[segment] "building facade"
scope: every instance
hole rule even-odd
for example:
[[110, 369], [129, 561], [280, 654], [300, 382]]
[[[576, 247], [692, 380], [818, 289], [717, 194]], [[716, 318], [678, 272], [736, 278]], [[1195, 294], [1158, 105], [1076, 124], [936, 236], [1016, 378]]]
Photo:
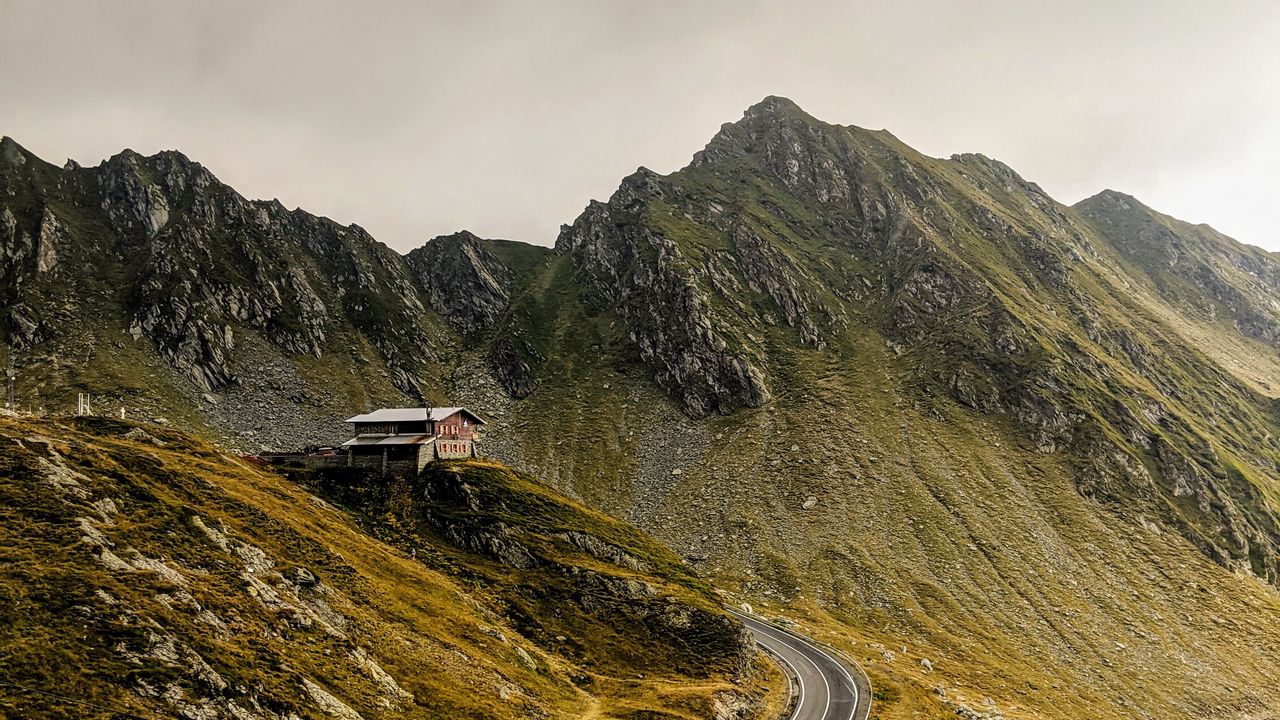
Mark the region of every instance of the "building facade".
[[386, 408], [346, 419], [353, 427], [353, 437], [341, 446], [347, 451], [347, 465], [380, 467], [384, 473], [393, 471], [417, 474], [431, 460], [477, 457], [478, 428], [485, 423], [480, 417], [463, 407], [425, 408]]

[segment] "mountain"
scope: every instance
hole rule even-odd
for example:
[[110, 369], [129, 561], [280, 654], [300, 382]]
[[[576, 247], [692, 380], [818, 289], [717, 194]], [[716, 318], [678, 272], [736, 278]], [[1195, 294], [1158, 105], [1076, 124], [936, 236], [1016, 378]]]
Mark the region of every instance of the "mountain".
[[[74, 207], [114, 234], [103, 200], [62, 208], [69, 177], [106, 171], [52, 168], [24, 154], [26, 171], [6, 170], [0, 202], [16, 219], [2, 256], [21, 258], [5, 278], [47, 336], [28, 335], [11, 319], [6, 339], [18, 347], [22, 401], [119, 387], [119, 377], [84, 359], [84, 332], [121, 338], [120, 363], [147, 363], [174, 391], [138, 387], [131, 397], [232, 445], [334, 441], [342, 414], [398, 398], [445, 398], [474, 407], [489, 419], [484, 451], [656, 536], [719, 588], [765, 612], [786, 616], [854, 656], [870, 673], [882, 717], [1245, 718], [1280, 709], [1270, 670], [1280, 659], [1279, 410], [1274, 255], [1156, 213], [1115, 192], [1066, 207], [1003, 164], [979, 154], [926, 157], [888, 133], [820, 122], [788, 100], [771, 96], [724, 126], [685, 168], [664, 176], [642, 168], [561, 230], [554, 251], [461, 233], [432, 240], [402, 259], [369, 240], [367, 273], [393, 322], [378, 325], [357, 311], [332, 322], [373, 349], [358, 363], [344, 345], [324, 342], [317, 356], [284, 346], [266, 323], [232, 322], [234, 381], [210, 392], [271, 398], [272, 418], [225, 413], [164, 349], [164, 335], [129, 337], [136, 301], [123, 295], [118, 314], [76, 326], [36, 285], [52, 271], [80, 284], [88, 272], [59, 251], [53, 270], [39, 240], [45, 206], [67, 227]], [[249, 381], [260, 356], [300, 368], [312, 394], [290, 398], [288, 383]], [[381, 352], [389, 328], [421, 327], [422, 351]], [[125, 267], [174, 250], [141, 242], [115, 250]], [[282, 227], [278, 256], [290, 267], [304, 242]], [[93, 247], [95, 231], [85, 229], [63, 241], [50, 229], [51, 247]], [[200, 237], [212, 257], [227, 240], [212, 231]], [[197, 273], [231, 285], [252, 274]], [[94, 178], [83, 192], [104, 197], [107, 181]], [[306, 277], [327, 308], [329, 284]], [[176, 317], [170, 325], [198, 338], [194, 325]]]
[[[911, 649], [911, 661], [945, 654], [959, 675], [999, 677], [1004, 700], [1048, 716], [1101, 717], [1239, 716], [1246, 708], [1275, 707], [1259, 670], [1277, 655], [1276, 635], [1266, 627], [1275, 607], [1277, 444], [1274, 362], [1244, 325], [1207, 321], [1172, 299], [1126, 257], [1127, 233], [1105, 234], [1085, 212], [1060, 205], [1005, 165], [977, 154], [938, 159], [922, 156], [887, 133], [821, 123], [785, 99], [769, 98], [723, 128], [689, 166], [666, 177], [641, 169], [562, 231], [556, 249], [569, 262], [585, 308], [617, 329], [600, 346], [628, 351], [688, 419], [650, 418], [653, 395], [632, 385], [634, 364], [576, 379], [545, 402], [531, 394], [537, 408], [511, 424], [528, 440], [521, 459], [654, 532], [728, 584], [795, 609], [822, 627], [867, 629], [860, 642]], [[1247, 272], [1220, 267], [1224, 284], [1260, 308], [1270, 304]], [[910, 675], [897, 651], [866, 654], [873, 677]], [[538, 442], [567, 416], [596, 432], [564, 437], [555, 449]], [[1222, 250], [1243, 258], [1266, 256], [1216, 235]], [[1229, 362], [1220, 348], [1252, 346], [1252, 354]], [[1237, 625], [1204, 623], [1230, 606]], [[920, 671], [910, 684], [947, 684]], [[928, 695], [902, 704], [927, 712]], [[564, 344], [548, 357], [574, 355]]]
[[0, 698], [6, 716], [29, 718], [118, 717], [111, 709], [146, 717], [259, 718], [375, 718], [628, 716], [638, 706], [671, 718], [755, 718], [764, 708], [762, 673], [743, 626], [722, 612], [715, 596], [666, 549], [633, 528], [599, 514], [495, 463], [451, 463], [389, 489], [343, 467], [303, 474], [336, 505], [179, 432], [104, 419], [33, 423], [0, 418], [0, 494], [3, 498], [3, 544], [12, 553], [2, 576], [4, 629], [0, 633], [3, 681], [43, 692], [15, 692], [10, 684]]
[[0, 212], [0, 287], [5, 303], [5, 340], [14, 349], [19, 373], [30, 380], [27, 404], [54, 402], [42, 394], [49, 386], [76, 385], [99, 396], [101, 407], [145, 414], [172, 413], [226, 433], [243, 433], [244, 441], [282, 442], [288, 435], [277, 424], [337, 430], [332, 418], [350, 406], [425, 397], [420, 383], [449, 342], [439, 318], [425, 310], [423, 292], [400, 257], [356, 226], [344, 227], [301, 211], [287, 211], [279, 202], [248, 201], [177, 151], [146, 157], [126, 150], [94, 168], [52, 167], [7, 138], [0, 142], [0, 183], [6, 189]]

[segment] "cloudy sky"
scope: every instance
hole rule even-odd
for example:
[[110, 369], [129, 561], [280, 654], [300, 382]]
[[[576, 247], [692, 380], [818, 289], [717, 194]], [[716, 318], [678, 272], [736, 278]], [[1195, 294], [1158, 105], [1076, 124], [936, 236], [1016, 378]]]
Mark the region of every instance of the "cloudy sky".
[[271, 198], [365, 228], [400, 251], [454, 229], [545, 244], [593, 198], [607, 198], [621, 177], [641, 165], [666, 173], [683, 166], [719, 127], [768, 94], [785, 95], [826, 121], [887, 130], [931, 156], [974, 150], [1001, 159], [1066, 203], [1108, 187], [1129, 192], [1165, 213], [1214, 226], [1244, 241], [1280, 251], [1280, 2], [957, 0], [787, 2], [594, 0], [522, 2], [135, 1], [0, 0], [0, 130], [48, 160], [94, 164], [126, 146], [145, 153], [179, 148], [249, 197]]

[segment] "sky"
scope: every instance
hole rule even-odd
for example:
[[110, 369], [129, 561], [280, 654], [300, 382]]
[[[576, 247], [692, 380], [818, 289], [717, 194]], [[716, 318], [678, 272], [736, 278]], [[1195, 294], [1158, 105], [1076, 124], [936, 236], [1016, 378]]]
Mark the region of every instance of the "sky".
[[1280, 1], [831, 0], [426, 2], [422, 1], [236, 0], [0, 0], [0, 131], [52, 163], [94, 164], [126, 147], [145, 154], [178, 148], [249, 198], [271, 199], [364, 228], [400, 252], [455, 230], [549, 245], [590, 199], [607, 199], [622, 178], [642, 165], [664, 174], [683, 167], [719, 128], [767, 95], [783, 95], [824, 121], [885, 130], [931, 156], [976, 151], [1001, 160], [1063, 202], [1072, 203], [1108, 187], [1184, 220], [1207, 223], [1240, 240], [1280, 252]]

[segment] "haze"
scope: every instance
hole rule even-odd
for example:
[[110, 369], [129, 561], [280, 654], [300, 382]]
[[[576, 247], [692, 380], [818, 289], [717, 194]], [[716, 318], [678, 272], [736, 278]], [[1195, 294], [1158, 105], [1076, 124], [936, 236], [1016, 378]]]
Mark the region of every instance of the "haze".
[[748, 2], [181, 2], [0, 0], [0, 130], [47, 160], [93, 164], [127, 146], [144, 153], [178, 148], [249, 197], [271, 198], [365, 228], [401, 252], [455, 229], [549, 245], [591, 198], [603, 199], [640, 164], [664, 173], [683, 167], [719, 127], [768, 94], [784, 95], [825, 121], [886, 129], [931, 156], [973, 151], [999, 158], [1068, 204], [1108, 187], [1133, 194], [1154, 208], [1192, 222], [1206, 222], [1243, 241], [1280, 251], [1280, 139], [1280, 2]]

